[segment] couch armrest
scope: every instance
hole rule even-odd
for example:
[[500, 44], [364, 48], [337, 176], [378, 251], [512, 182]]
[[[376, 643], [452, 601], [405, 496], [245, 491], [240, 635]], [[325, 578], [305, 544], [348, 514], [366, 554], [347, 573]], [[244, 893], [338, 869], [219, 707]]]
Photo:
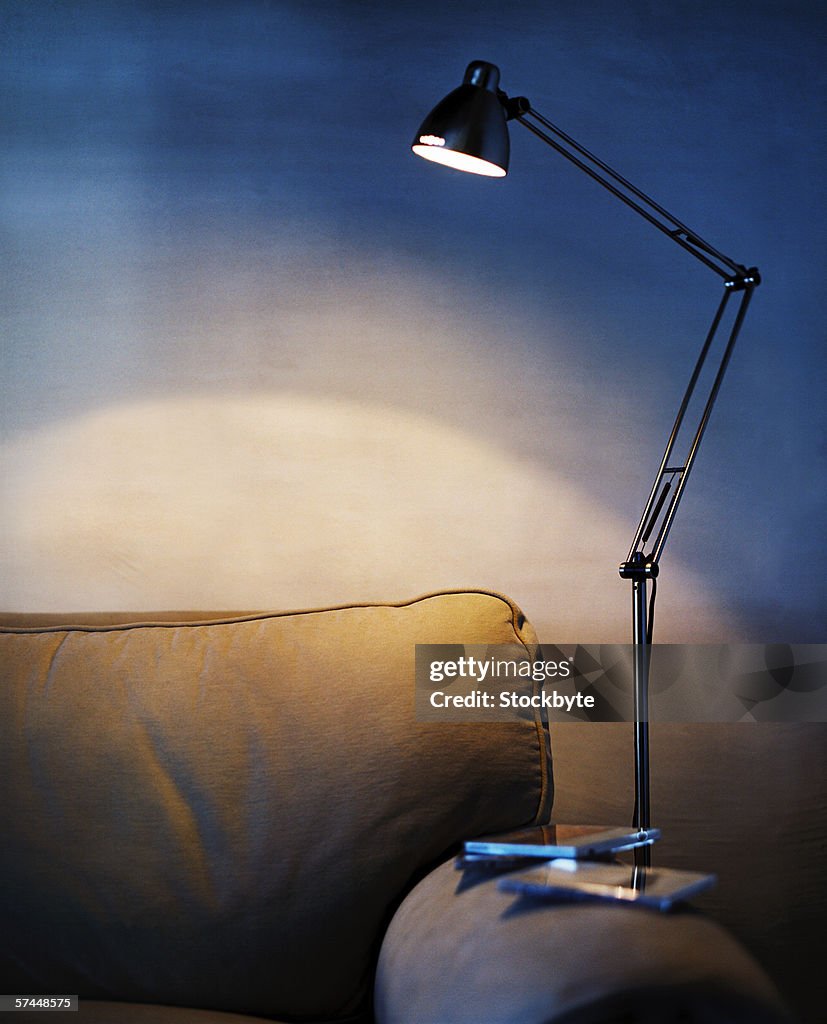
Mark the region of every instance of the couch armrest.
[[428, 875], [409, 895], [394, 916], [383, 943], [377, 973], [375, 1000], [377, 1024], [606, 1024], [777, 1024], [790, 1019], [770, 981], [743, 948], [715, 923], [690, 909], [666, 914], [628, 906], [588, 903], [552, 904], [526, 900], [498, 890], [495, 877], [470, 878], [447, 862]]

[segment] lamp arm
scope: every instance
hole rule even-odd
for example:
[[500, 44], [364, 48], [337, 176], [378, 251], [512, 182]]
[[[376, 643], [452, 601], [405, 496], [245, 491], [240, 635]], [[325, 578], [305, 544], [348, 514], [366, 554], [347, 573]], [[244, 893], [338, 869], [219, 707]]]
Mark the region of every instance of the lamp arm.
[[[625, 562], [620, 565], [620, 575], [625, 578], [632, 578], [641, 572], [653, 579], [657, 576], [657, 568], [676, 512], [706, 428], [736, 341], [744, 320], [755, 285], [751, 283], [742, 286], [740, 301], [701, 414], [685, 459], [678, 465], [671, 465], [673, 450], [700, 375], [718, 332], [729, 300], [733, 292], [730, 288], [725, 289], [700, 353], [679, 409], [640, 521]], [[644, 548], [658, 523], [660, 524], [649, 554], [644, 554]]]
[[[720, 252], [649, 196], [534, 109], [525, 97], [510, 98], [500, 90], [498, 96], [509, 120], [516, 120], [724, 280], [724, 292], [699, 356], [682, 401], [662, 459], [627, 557], [620, 567], [622, 578], [657, 578], [658, 564], [741, 327], [754, 289], [761, 281], [756, 267], [748, 268]], [[742, 295], [687, 455], [681, 466], [670, 465], [673, 450], [703, 368], [720, 329], [730, 296], [737, 291]], [[660, 523], [650, 553], [644, 554], [644, 548]]]
[[498, 96], [508, 119], [517, 121], [592, 178], [663, 233], [734, 287], [740, 286], [742, 282], [756, 279], [754, 283], [758, 284], [758, 270], [738, 263], [715, 248], [658, 203], [533, 108], [525, 97], [510, 98], [500, 90]]

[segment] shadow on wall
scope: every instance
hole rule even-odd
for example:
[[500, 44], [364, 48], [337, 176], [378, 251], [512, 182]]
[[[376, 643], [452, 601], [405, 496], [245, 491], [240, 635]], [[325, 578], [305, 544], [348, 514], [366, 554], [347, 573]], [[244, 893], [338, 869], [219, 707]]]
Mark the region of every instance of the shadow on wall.
[[[1, 605], [10, 611], [297, 608], [370, 600], [398, 600], [440, 588], [481, 587], [506, 591], [522, 605], [545, 641], [625, 641], [628, 594], [613, 570], [628, 541], [628, 523], [618, 521], [556, 473], [493, 443], [473, 438], [439, 421], [379, 406], [293, 394], [242, 397], [192, 397], [119, 405], [16, 437], [0, 449], [4, 533], [0, 543]], [[733, 637], [736, 626], [712, 606], [698, 581], [673, 564], [669, 577], [681, 601], [658, 617], [662, 637], [675, 630], [683, 640]]]

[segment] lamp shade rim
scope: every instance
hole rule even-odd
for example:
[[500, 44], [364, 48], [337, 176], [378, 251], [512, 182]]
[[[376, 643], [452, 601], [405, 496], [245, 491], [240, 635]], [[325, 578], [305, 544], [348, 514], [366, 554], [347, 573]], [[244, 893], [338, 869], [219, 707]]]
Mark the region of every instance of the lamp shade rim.
[[415, 154], [425, 159], [454, 169], [487, 177], [504, 177], [508, 170], [488, 160], [465, 153], [431, 144], [423, 144], [420, 140], [415, 140], [411, 147]]

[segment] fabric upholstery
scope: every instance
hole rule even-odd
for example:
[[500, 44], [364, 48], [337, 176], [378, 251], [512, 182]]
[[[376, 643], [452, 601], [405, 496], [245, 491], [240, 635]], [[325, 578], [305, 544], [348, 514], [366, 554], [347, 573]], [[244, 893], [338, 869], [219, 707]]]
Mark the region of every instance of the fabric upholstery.
[[691, 911], [667, 914], [616, 904], [549, 904], [497, 890], [495, 877], [460, 874], [447, 862], [424, 879], [405, 901], [388, 929], [381, 953], [376, 986], [376, 1024], [623, 1024], [777, 1024], [788, 1019], [777, 994], [750, 956], [713, 921]]
[[533, 644], [535, 637], [516, 606], [499, 595], [471, 592], [428, 596], [402, 605], [374, 605], [183, 623], [26, 625], [18, 616], [0, 635], [0, 802], [4, 832], [0, 862], [0, 991], [71, 992], [90, 999], [127, 1000], [304, 1019], [347, 1018], [366, 1006], [380, 936], [406, 886], [465, 837], [547, 819], [552, 795], [546, 736], [536, 720], [480, 725], [419, 724], [413, 715], [415, 643]]

